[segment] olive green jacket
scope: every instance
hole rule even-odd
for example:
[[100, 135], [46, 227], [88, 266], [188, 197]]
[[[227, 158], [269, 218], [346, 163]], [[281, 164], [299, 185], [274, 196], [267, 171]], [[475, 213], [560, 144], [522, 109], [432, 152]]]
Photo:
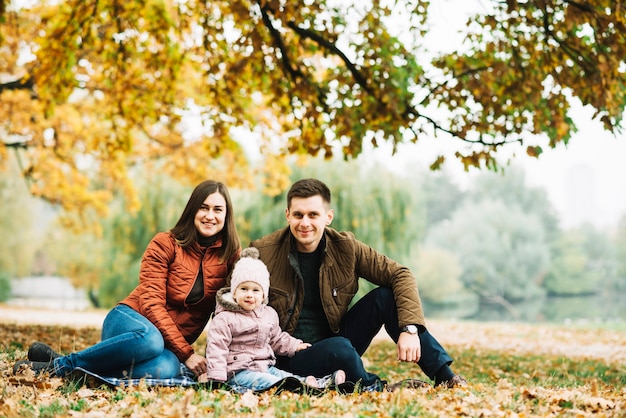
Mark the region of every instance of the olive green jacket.
[[[398, 309], [399, 327], [413, 323], [424, 329], [425, 325], [423, 311], [415, 278], [409, 269], [386, 257], [365, 244], [357, 240], [351, 232], [341, 232], [326, 227], [325, 236], [325, 249], [320, 272], [320, 293], [325, 313], [332, 331], [338, 334], [341, 320], [358, 290], [360, 277], [376, 285], [392, 288]], [[273, 307], [279, 315], [281, 328], [291, 334], [294, 330], [300, 314], [304, 298], [302, 280], [297, 264], [297, 256], [294, 241], [288, 227], [254, 241], [250, 244], [259, 250], [260, 258], [267, 266], [270, 273], [270, 284], [269, 305]]]

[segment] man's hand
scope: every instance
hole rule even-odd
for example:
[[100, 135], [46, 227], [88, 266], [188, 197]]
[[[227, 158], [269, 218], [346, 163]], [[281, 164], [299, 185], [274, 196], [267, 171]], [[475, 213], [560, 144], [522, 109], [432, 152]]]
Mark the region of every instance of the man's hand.
[[408, 362], [418, 362], [421, 357], [421, 351], [420, 342], [418, 334], [411, 334], [406, 332], [402, 332], [399, 336], [397, 344], [397, 356], [399, 361]]
[[205, 357], [194, 353], [186, 360], [184, 364], [197, 376], [201, 375], [207, 371], [207, 361]]

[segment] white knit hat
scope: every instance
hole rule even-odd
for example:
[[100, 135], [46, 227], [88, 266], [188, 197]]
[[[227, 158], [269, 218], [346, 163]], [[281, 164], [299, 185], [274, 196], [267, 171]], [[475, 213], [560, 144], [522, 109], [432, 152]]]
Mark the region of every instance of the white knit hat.
[[241, 253], [241, 257], [236, 263], [231, 276], [231, 292], [234, 292], [241, 283], [249, 281], [257, 283], [262, 287], [264, 294], [264, 298], [268, 298], [270, 285], [269, 278], [270, 274], [266, 266], [259, 258], [259, 252], [257, 248], [253, 247], [246, 247]]

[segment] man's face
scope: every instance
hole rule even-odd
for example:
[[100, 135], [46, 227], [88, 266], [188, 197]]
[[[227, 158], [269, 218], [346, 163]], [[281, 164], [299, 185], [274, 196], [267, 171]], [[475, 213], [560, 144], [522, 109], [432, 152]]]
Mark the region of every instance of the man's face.
[[306, 198], [292, 198], [290, 207], [286, 209], [286, 216], [291, 232], [295, 238], [298, 251], [307, 253], [315, 251], [321, 240], [326, 226], [330, 225], [333, 218], [333, 212], [321, 196], [318, 195]]

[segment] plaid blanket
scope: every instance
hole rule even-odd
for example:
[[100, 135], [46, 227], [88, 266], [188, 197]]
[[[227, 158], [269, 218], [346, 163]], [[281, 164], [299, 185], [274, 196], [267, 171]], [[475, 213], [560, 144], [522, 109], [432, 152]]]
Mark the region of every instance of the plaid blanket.
[[200, 385], [193, 376], [193, 374], [183, 373], [179, 376], [165, 379], [155, 378], [122, 378], [107, 376], [103, 376], [85, 369], [78, 367], [69, 375], [69, 379], [83, 383], [89, 387], [109, 386], [109, 387], [145, 385], [150, 386], [193, 386]]
[[[240, 393], [247, 391], [247, 389], [242, 387], [234, 387], [222, 382], [212, 381], [201, 383], [197, 381], [192, 373], [182, 365], [181, 375], [177, 377], [164, 379], [154, 378], [122, 378], [103, 376], [81, 368], [75, 368], [68, 378], [79, 383], [91, 388], [97, 388], [102, 386], [106, 386], [112, 388], [116, 387], [149, 386], [162, 386], [173, 387], [177, 386], [186, 387], [193, 387], [198, 389], [215, 390], [225, 390]], [[271, 390], [275, 390], [277, 394], [284, 391], [303, 394], [320, 395], [331, 389], [318, 389], [307, 386], [297, 379], [293, 377], [288, 377], [281, 380], [272, 386], [263, 390], [255, 391], [255, 393], [260, 393]], [[335, 390], [341, 393], [352, 393], [357, 389], [353, 383], [347, 382], [335, 387]]]

